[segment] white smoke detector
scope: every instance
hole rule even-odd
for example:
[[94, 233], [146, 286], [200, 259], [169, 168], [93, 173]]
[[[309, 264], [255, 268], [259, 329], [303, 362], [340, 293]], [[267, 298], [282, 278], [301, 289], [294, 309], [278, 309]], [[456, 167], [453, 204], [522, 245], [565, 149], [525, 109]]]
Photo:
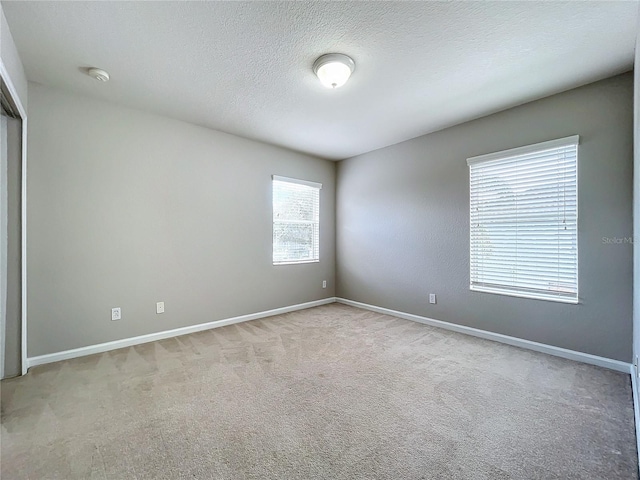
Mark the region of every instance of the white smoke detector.
[[109, 73], [104, 70], [97, 68], [89, 68], [88, 73], [88, 75], [97, 80], [101, 82], [107, 82], [110, 78]]

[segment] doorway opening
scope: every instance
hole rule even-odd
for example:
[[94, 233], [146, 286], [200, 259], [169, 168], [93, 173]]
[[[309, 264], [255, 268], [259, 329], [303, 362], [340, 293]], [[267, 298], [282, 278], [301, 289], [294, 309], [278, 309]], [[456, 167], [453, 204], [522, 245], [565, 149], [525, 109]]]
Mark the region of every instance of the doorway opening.
[[23, 131], [24, 123], [21, 108], [12, 95], [4, 79], [0, 77], [0, 378], [8, 378], [24, 374], [23, 329], [23, 170]]

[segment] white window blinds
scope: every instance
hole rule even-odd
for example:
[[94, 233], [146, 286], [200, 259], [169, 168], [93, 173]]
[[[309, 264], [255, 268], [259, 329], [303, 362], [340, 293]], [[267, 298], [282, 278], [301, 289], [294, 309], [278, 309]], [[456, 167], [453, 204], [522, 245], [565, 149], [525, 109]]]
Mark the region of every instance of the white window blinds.
[[578, 303], [577, 186], [577, 155], [579, 137], [576, 136], [468, 159], [470, 175], [470, 290], [573, 303]]
[[273, 264], [319, 262], [319, 198], [322, 184], [273, 175]]

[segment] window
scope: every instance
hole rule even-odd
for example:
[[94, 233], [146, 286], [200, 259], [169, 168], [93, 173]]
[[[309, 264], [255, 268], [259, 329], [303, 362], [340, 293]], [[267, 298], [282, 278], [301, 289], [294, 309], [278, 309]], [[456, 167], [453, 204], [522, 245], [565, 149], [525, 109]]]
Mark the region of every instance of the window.
[[579, 136], [566, 138], [468, 159], [470, 174], [470, 289], [476, 291], [572, 303], [578, 303], [577, 202], [577, 155]]
[[273, 264], [289, 264], [315, 262], [319, 262], [319, 199], [322, 184], [273, 175]]

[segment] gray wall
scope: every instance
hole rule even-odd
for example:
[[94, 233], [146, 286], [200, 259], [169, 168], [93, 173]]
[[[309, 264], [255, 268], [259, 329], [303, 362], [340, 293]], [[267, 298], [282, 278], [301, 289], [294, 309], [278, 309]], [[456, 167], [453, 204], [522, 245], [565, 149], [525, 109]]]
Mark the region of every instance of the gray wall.
[[[340, 162], [338, 167], [337, 200], [337, 295], [348, 299], [628, 362], [632, 355], [632, 246], [628, 244], [603, 244], [602, 237], [629, 237], [632, 232], [632, 154], [633, 76], [629, 73]], [[580, 134], [579, 161], [579, 274], [580, 305], [572, 305], [489, 294], [469, 291], [469, 190], [467, 158], [473, 156], [563, 137]], [[429, 292], [439, 295], [435, 306], [428, 303]]]
[[[71, 95], [29, 83], [28, 258], [28, 356], [34, 356], [306, 302], [334, 296], [335, 254], [335, 164], [330, 162], [174, 120]], [[283, 266], [272, 266], [271, 174], [322, 182], [320, 263]], [[110, 308], [122, 307], [122, 321], [110, 321]], [[155, 302], [165, 301], [166, 314], [155, 315]], [[329, 288], [321, 289], [326, 278]]]
[[8, 149], [7, 166], [7, 239], [6, 308], [5, 353], [4, 378], [20, 375], [21, 371], [21, 298], [22, 278], [21, 251], [22, 247], [21, 238], [21, 196], [22, 192], [21, 187], [22, 177], [21, 173], [22, 159], [22, 125], [20, 119], [7, 118], [7, 145]]

